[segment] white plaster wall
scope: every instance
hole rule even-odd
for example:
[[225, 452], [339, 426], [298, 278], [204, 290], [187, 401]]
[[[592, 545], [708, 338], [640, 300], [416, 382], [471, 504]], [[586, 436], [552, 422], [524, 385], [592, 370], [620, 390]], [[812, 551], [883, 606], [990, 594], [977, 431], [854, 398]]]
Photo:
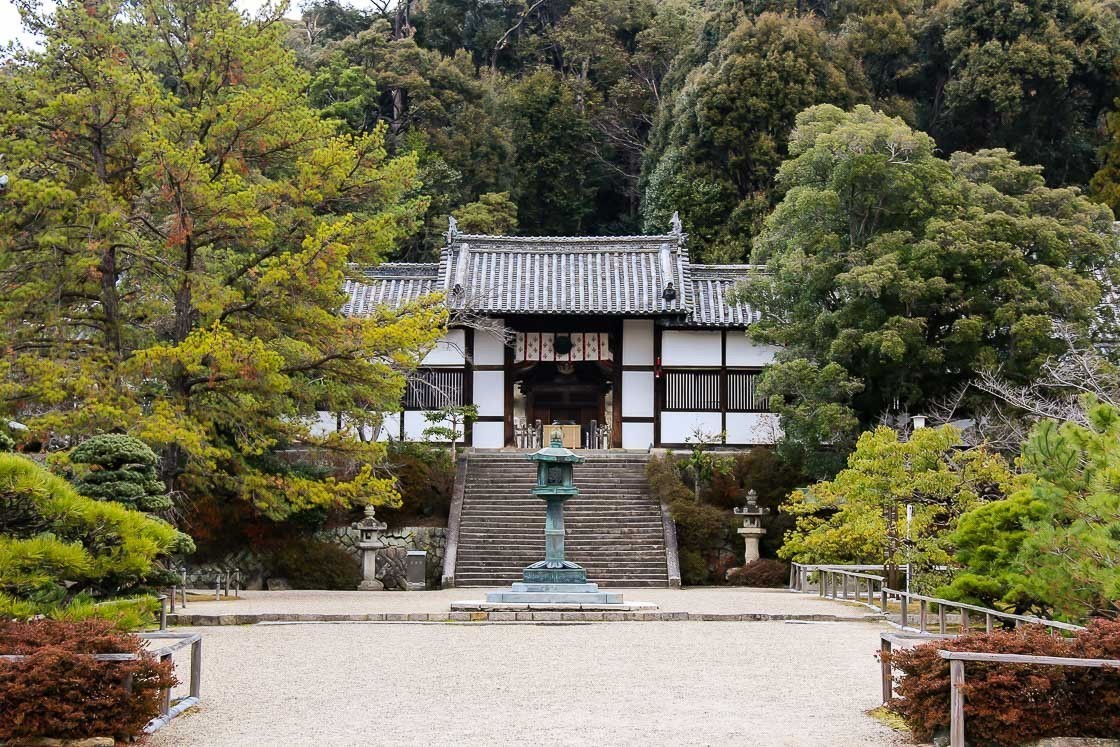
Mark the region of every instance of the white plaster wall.
[[776, 443], [781, 435], [778, 415], [771, 413], [727, 413], [727, 443], [738, 445], [759, 445]]
[[766, 345], [752, 342], [743, 331], [731, 330], [727, 332], [727, 366], [732, 367], [762, 367], [772, 363], [776, 354], [781, 349], [776, 346]]
[[473, 393], [474, 403], [478, 409], [478, 415], [485, 416], [504, 416], [504, 371], [473, 371]]
[[317, 417], [310, 423], [310, 431], [313, 436], [320, 437], [325, 437], [337, 430], [337, 419], [335, 414], [328, 411], [317, 411]]
[[663, 332], [661, 354], [663, 367], [687, 367], [720, 366], [722, 362], [722, 331], [667, 330]]
[[622, 425], [622, 449], [647, 449], [653, 444], [654, 438], [654, 428], [653, 423], [628, 423], [624, 422]]
[[472, 427], [472, 446], [479, 448], [500, 448], [504, 447], [504, 439], [505, 427], [503, 422], [475, 422]]
[[[426, 438], [423, 434], [425, 430], [436, 425], [451, 428], [451, 423], [445, 420], [437, 424], [432, 423], [425, 418], [425, 411], [404, 411], [405, 440], [412, 441], [442, 440]], [[395, 426], [396, 420], [389, 422], [390, 427]], [[455, 440], [462, 443], [461, 436]], [[461, 423], [459, 429], [461, 434], [463, 427]]]
[[647, 366], [654, 364], [654, 320], [623, 320], [622, 364]]
[[422, 361], [423, 366], [447, 366], [464, 365], [464, 354], [465, 334], [463, 329], [453, 329], [447, 331], [437, 342], [435, 346]]
[[[505, 361], [505, 348], [503, 342], [495, 336], [482, 331], [475, 330], [474, 338], [473, 362], [477, 365], [503, 365]], [[502, 320], [495, 320], [500, 324]]]
[[650, 371], [623, 371], [622, 376], [622, 409], [621, 414], [623, 418], [634, 417], [654, 417], [654, 373]]
[[663, 412], [660, 417], [661, 430], [660, 437], [661, 443], [685, 443], [690, 439], [694, 440], [697, 429], [708, 437], [718, 436], [722, 429], [721, 413], [717, 412]]

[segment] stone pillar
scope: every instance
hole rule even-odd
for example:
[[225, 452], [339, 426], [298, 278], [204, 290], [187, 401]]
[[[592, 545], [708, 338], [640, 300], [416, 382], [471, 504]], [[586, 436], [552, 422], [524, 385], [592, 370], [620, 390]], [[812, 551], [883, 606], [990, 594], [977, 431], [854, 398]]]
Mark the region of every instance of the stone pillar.
[[757, 505], [757, 493], [752, 488], [747, 495], [747, 505], [743, 507], [738, 507], [733, 510], [735, 514], [743, 517], [743, 526], [737, 530], [738, 534], [744, 537], [745, 546], [744, 551], [744, 566], [760, 558], [759, 545], [760, 538], [766, 534], [766, 530], [761, 526], [761, 517], [770, 511]]
[[357, 589], [373, 591], [383, 590], [384, 586], [376, 577], [376, 565], [377, 551], [385, 547], [382, 534], [387, 527], [386, 523], [375, 519], [375, 508], [368, 504], [365, 508], [365, 516], [361, 521], [354, 523], [353, 527], [359, 531], [360, 538], [358, 546], [362, 553], [362, 574], [363, 578]]

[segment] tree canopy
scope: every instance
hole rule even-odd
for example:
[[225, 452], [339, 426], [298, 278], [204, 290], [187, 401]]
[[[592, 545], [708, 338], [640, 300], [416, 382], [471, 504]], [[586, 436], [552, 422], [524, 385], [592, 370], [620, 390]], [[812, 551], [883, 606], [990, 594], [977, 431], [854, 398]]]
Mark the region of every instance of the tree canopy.
[[[398, 403], [404, 377], [439, 335], [446, 314], [435, 299], [363, 319], [340, 316], [343, 282], [358, 264], [377, 263], [415, 226], [426, 201], [417, 194], [417, 158], [386, 154], [384, 126], [353, 134], [307, 104], [309, 80], [283, 42], [287, 29], [276, 14], [246, 20], [225, 0], [179, 0], [169, 3], [65, 3], [46, 16], [24, 6], [26, 23], [43, 35], [42, 48], [19, 51], [0, 81], [0, 119], [7, 136], [0, 147], [11, 182], [0, 203], [0, 320], [5, 340], [0, 402], [45, 441], [68, 444], [101, 432], [124, 431], [158, 449], [162, 479], [179, 490], [236, 497], [277, 519], [306, 506], [395, 501], [391, 479], [375, 471], [383, 448], [360, 440], [356, 429], [322, 439], [311, 430], [316, 410], [331, 410], [355, 427]], [[267, 458], [270, 452], [296, 442], [319, 445], [341, 460], [335, 478], [308, 478]]]
[[860, 105], [850, 112], [825, 104], [800, 113], [790, 139], [790, 158], [781, 166], [777, 180], [784, 194], [756, 241], [751, 261], [767, 268], [752, 277], [741, 294], [763, 317], [749, 332], [755, 340], [782, 345], [781, 362], [766, 375], [770, 394], [788, 392], [786, 367], [840, 367], [862, 386], [851, 401], [865, 424], [889, 409], [919, 409], [961, 387], [981, 369], [999, 367], [1008, 378], [1026, 380], [1065, 346], [1053, 327], [1057, 320], [1087, 336], [1097, 323], [1103, 281], [1116, 276], [1116, 252], [1111, 211], [1070, 188], [1047, 188], [1038, 167], [1022, 165], [1005, 149], [953, 154], [947, 161], [936, 156], [933, 139], [895, 118]]

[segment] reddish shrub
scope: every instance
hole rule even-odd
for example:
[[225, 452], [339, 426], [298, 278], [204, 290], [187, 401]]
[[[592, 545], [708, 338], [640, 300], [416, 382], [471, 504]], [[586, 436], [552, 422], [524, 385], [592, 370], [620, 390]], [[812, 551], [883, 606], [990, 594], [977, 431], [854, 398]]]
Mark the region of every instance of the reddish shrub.
[[[971, 744], [1008, 747], [1048, 737], [1113, 737], [1120, 732], [1120, 671], [1039, 665], [1020, 665], [967, 662], [964, 688], [966, 736]], [[892, 663], [903, 672], [891, 708], [906, 720], [918, 741], [929, 741], [937, 732], [948, 729], [950, 721], [950, 665], [936, 651], [945, 650], [1089, 658], [1120, 658], [1120, 622], [1098, 622], [1071, 640], [1051, 635], [1036, 625], [1017, 630], [970, 634], [955, 639], [936, 641], [892, 654]]]
[[727, 574], [728, 582], [733, 585], [764, 588], [775, 588], [784, 587], [788, 584], [790, 571], [789, 565], [783, 561], [770, 559], [758, 559], [744, 566], [733, 569]]
[[[64, 738], [103, 736], [127, 737], [139, 734], [146, 723], [159, 713], [160, 691], [176, 684], [170, 662], [160, 663], [144, 649], [138, 637], [114, 631], [110, 623], [98, 620], [75, 622], [41, 620], [28, 623], [0, 622], [0, 654], [15, 654], [28, 656], [20, 661], [0, 661], [0, 736], [1, 740], [38, 736]], [[91, 653], [137, 653], [142, 657], [132, 661], [106, 662], [93, 660]], [[130, 677], [131, 690], [124, 685]]]

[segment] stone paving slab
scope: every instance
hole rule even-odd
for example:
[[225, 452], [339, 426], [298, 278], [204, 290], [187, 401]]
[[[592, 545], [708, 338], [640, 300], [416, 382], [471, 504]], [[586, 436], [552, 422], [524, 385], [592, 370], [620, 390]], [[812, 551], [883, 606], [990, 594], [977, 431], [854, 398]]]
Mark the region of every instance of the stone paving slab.
[[[655, 622], [577, 625], [557, 620], [555, 625], [284, 624], [203, 629], [202, 704], [150, 737], [145, 747], [327, 747], [454, 744], [458, 747], [521, 745], [545, 747], [587, 744], [632, 745], [750, 745], [760, 747], [900, 747], [908, 742], [866, 714], [879, 700], [878, 665], [874, 656], [883, 624], [678, 624]], [[513, 612], [505, 615], [569, 614]]]
[[[242, 592], [241, 598], [220, 601], [206, 600], [191, 601], [186, 608], [176, 611], [189, 615], [269, 615], [332, 614], [350, 616], [376, 614], [448, 614], [453, 602], [473, 602], [485, 598], [485, 593], [494, 589], [473, 587], [433, 591], [382, 591], [378, 592], [338, 591], [274, 591]], [[814, 594], [801, 594], [781, 589], [753, 589], [733, 587], [701, 587], [681, 589], [653, 588], [613, 588], [608, 591], [624, 592], [627, 602], [655, 604], [662, 611], [702, 614], [771, 615], [832, 615], [839, 618], [862, 619], [871, 612], [865, 606], [824, 599]]]
[[286, 623], [433, 623], [553, 622], [558, 620], [572, 622], [622, 622], [645, 621], [668, 622], [769, 622], [781, 621], [802, 622], [865, 623], [884, 619], [878, 615], [841, 616], [826, 614], [708, 613], [644, 611], [592, 611], [587, 609], [540, 611], [518, 610], [513, 609], [502, 611], [457, 610], [439, 613], [407, 613], [317, 614], [311, 613], [289, 614], [198, 615], [194, 614], [168, 615], [169, 625], [205, 627]]

